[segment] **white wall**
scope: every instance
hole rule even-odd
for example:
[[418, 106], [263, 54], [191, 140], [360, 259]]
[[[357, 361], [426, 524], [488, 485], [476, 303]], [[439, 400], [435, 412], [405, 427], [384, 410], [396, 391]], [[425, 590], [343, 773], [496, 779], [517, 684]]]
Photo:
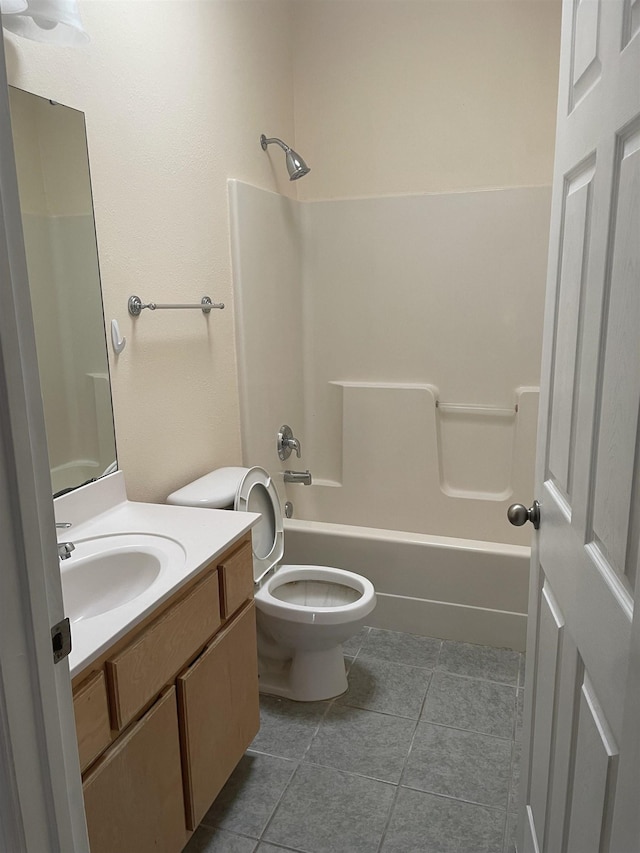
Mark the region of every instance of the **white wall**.
[[[106, 318], [117, 318], [129, 345], [117, 360], [110, 352], [119, 461], [134, 499], [162, 500], [174, 488], [214, 467], [241, 461], [227, 204], [227, 177], [237, 177], [286, 194], [292, 190], [280, 163], [260, 150], [259, 133], [293, 139], [292, 59], [289, 4], [280, 0], [237, 0], [144, 2], [80, 1], [80, 9], [92, 42], [83, 49], [63, 49], [5, 35], [9, 83], [85, 111]], [[197, 301], [206, 293], [229, 307], [206, 318], [195, 312], [145, 314], [134, 322], [127, 313], [126, 301], [132, 293], [156, 302]]]

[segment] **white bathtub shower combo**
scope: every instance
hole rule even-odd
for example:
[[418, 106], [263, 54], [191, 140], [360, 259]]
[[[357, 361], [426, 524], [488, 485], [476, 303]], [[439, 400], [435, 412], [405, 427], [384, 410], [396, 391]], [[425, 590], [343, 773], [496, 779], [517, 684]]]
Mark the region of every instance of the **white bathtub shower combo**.
[[[229, 183], [243, 454], [244, 464], [264, 466], [272, 474], [281, 499], [294, 503], [293, 518], [286, 521], [286, 562], [333, 565], [366, 576], [375, 586], [379, 603], [368, 624], [385, 628], [523, 650], [525, 642], [530, 531], [510, 526], [505, 515], [510, 502], [532, 500], [542, 318], [550, 197], [548, 186], [390, 197], [298, 201], [233, 181]], [[299, 467], [312, 471], [313, 485], [303, 486], [284, 481], [285, 467], [276, 453], [276, 434], [284, 422], [303, 440]]]
[[322, 565], [280, 565], [284, 552], [284, 537], [282, 513], [277, 491], [269, 474], [262, 468], [227, 467], [216, 470], [172, 493], [167, 500], [172, 505], [232, 509], [261, 513], [261, 519], [253, 530], [252, 541], [258, 637], [260, 691], [301, 701], [314, 701], [335, 697], [348, 689], [341, 644], [355, 635], [377, 604], [373, 583], [358, 574]]

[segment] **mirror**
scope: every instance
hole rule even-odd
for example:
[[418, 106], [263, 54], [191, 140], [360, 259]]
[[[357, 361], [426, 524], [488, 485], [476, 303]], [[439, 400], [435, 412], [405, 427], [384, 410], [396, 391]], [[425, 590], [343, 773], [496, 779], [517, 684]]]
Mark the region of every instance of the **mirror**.
[[111, 395], [84, 117], [81, 112], [10, 86], [10, 106], [22, 218], [53, 490], [54, 494], [80, 485], [116, 468], [116, 452]]

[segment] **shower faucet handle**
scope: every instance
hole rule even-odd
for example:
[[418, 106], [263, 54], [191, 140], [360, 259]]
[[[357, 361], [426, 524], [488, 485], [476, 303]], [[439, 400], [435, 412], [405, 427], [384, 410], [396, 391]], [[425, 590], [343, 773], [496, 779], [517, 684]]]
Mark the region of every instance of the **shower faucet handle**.
[[280, 429], [277, 435], [277, 449], [279, 458], [284, 461], [289, 457], [294, 449], [297, 457], [301, 457], [301, 445], [298, 439], [294, 437], [291, 427], [285, 424]]

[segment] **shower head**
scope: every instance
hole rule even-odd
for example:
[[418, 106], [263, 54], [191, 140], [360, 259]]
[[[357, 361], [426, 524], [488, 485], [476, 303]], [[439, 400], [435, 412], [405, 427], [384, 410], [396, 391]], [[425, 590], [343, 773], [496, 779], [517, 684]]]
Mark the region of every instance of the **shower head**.
[[278, 138], [271, 138], [267, 139], [263, 133], [260, 137], [260, 143], [263, 150], [266, 151], [269, 144], [275, 143], [281, 147], [285, 152], [287, 170], [291, 181], [296, 180], [302, 177], [308, 173], [310, 169], [300, 155]]

